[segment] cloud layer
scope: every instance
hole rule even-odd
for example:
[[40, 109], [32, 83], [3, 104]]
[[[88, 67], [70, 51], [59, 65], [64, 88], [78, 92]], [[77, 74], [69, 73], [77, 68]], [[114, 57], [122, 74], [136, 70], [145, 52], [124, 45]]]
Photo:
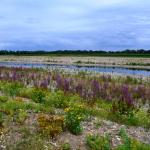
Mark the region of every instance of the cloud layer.
[[150, 49], [150, 12], [149, 8], [150, 4], [147, 0], [137, 0], [133, 1], [129, 0], [82, 0], [54, 0], [47, 0], [43, 1], [39, 0], [1, 0], [0, 11], [0, 49], [36, 50], [41, 49], [49, 50], [70, 49], [92, 49], [96, 50], [100, 49], [113, 50], [119, 50], [129, 48], [141, 48]]

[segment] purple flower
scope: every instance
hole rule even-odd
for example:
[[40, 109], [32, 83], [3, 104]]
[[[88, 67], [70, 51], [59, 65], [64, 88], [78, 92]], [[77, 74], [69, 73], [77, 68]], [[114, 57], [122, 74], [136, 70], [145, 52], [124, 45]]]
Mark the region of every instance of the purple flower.
[[122, 88], [122, 97], [125, 102], [129, 105], [132, 106], [133, 104], [133, 100], [131, 95], [129, 89], [128, 85], [124, 85]]
[[65, 92], [69, 91], [69, 84], [70, 86], [69, 81], [68, 79], [64, 79], [63, 89]]
[[93, 94], [93, 98], [99, 97], [100, 89], [100, 85], [98, 81], [97, 80], [93, 80], [91, 84], [91, 89]]
[[81, 83], [77, 83], [79, 84], [75, 87], [76, 92], [81, 96], [83, 95], [83, 85]]
[[63, 85], [63, 81], [61, 76], [59, 75], [57, 75], [56, 78], [56, 84], [58, 85], [56, 85], [58, 89], [62, 89]]
[[40, 87], [46, 89], [48, 88], [48, 81], [45, 79], [41, 82]]

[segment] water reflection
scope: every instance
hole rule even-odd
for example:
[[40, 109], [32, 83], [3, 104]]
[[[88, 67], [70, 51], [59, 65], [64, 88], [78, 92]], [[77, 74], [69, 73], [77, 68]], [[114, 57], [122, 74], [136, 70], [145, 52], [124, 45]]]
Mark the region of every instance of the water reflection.
[[114, 67], [98, 66], [84, 66], [72, 65], [68, 65], [52, 64], [48, 64], [32, 63], [28, 63], [6, 62], [0, 62], [0, 66], [18, 67], [22, 67], [37, 68], [53, 68], [53, 69], [57, 68], [74, 70], [85, 71], [103, 72], [106, 73], [115, 73], [127, 75], [137, 75], [146, 76], [150, 76], [150, 70], [142, 69], [136, 69], [120, 67]]

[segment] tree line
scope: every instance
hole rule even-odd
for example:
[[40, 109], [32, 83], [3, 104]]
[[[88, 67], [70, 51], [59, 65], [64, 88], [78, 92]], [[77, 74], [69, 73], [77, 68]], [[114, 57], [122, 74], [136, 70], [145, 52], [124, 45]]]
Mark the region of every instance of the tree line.
[[7, 50], [0, 50], [0, 55], [59, 55], [57, 56], [62, 55], [81, 55], [98, 56], [149, 56], [150, 58], [150, 50], [146, 50], [142, 49], [138, 50], [130, 50], [126, 49], [128, 50], [118, 51], [112, 51], [96, 50], [65, 50], [49, 51], [40, 50], [32, 51], [28, 51], [20, 50], [22, 51], [16, 50], [17, 51]]

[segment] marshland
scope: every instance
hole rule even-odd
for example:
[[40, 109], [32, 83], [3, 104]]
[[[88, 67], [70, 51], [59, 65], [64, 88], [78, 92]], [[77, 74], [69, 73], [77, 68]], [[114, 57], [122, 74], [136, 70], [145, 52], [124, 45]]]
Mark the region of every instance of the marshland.
[[[140, 67], [139, 63], [149, 63], [149, 58], [120, 58], [118, 59], [110, 57], [105, 58], [97, 57], [74, 57], [22, 56], [1, 56], [0, 77], [0, 141], [1, 149], [15, 150], [17, 149], [22, 150], [26, 149], [30, 150], [34, 149], [41, 150], [78, 150], [101, 150], [112, 150], [110, 149], [119, 150], [141, 149], [150, 150], [150, 76], [128, 74], [108, 73], [83, 70], [72, 70], [54, 66], [52, 67], [37, 67], [37, 65], [22, 65], [25, 64], [46, 64], [46, 62], [53, 64], [74, 65], [73, 63], [90, 62], [89, 65], [93, 66], [96, 64], [114, 65], [119, 65], [133, 62], [137, 62], [137, 66]], [[9, 63], [12, 65], [5, 65]]]
[[0, 0], [0, 150], [150, 150], [150, 0]]

